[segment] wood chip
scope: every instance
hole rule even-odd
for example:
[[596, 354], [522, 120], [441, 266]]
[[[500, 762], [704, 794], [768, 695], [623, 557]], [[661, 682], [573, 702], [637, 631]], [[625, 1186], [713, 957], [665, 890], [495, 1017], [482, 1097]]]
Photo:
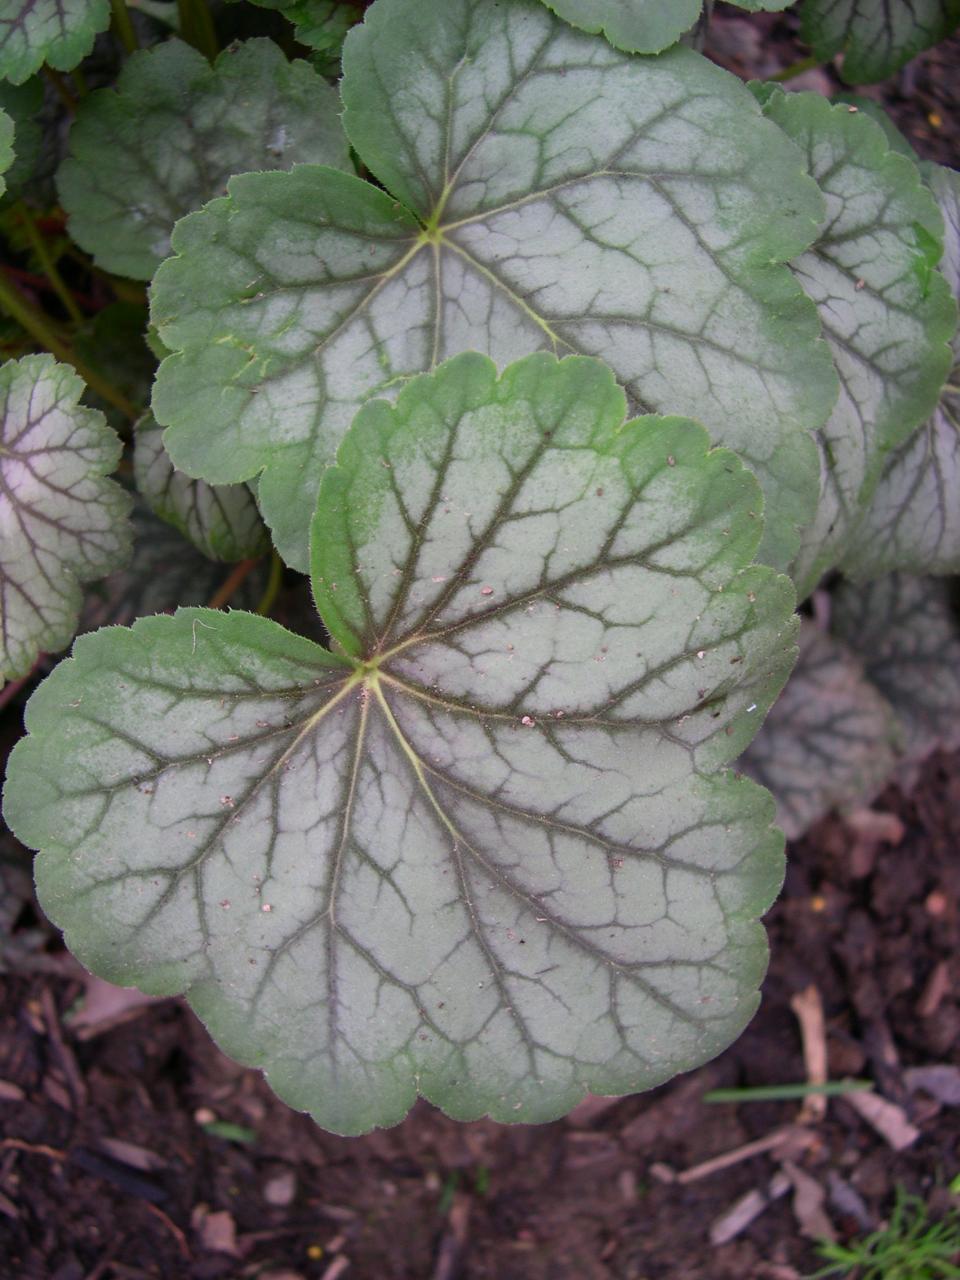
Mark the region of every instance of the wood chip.
[[875, 1129], [894, 1150], [901, 1151], [912, 1145], [920, 1137], [920, 1131], [908, 1119], [902, 1108], [872, 1092], [855, 1092], [843, 1096], [843, 1101], [857, 1112], [869, 1125]]
[[236, 1237], [236, 1226], [233, 1216], [227, 1211], [203, 1212], [198, 1215], [195, 1210], [195, 1226], [200, 1242], [205, 1250], [237, 1257], [239, 1253]]
[[834, 1242], [837, 1237], [833, 1226], [823, 1207], [827, 1195], [820, 1182], [791, 1161], [784, 1161], [783, 1170], [794, 1188], [793, 1209], [801, 1235], [813, 1240], [826, 1239]]
[[26, 1096], [22, 1088], [14, 1083], [6, 1080], [0, 1079], [0, 1101], [9, 1101], [13, 1102], [22, 1101]]
[[955, 1107], [960, 1105], [960, 1068], [947, 1064], [936, 1064], [927, 1066], [908, 1068], [904, 1071], [904, 1080], [911, 1093], [922, 1089], [944, 1105]]
[[162, 1170], [168, 1167], [169, 1162], [152, 1151], [133, 1143], [124, 1140], [105, 1137], [98, 1141], [99, 1148], [115, 1160], [130, 1167], [147, 1172]]
[[771, 1180], [766, 1192], [756, 1189], [750, 1191], [741, 1197], [710, 1226], [709, 1238], [712, 1245], [719, 1246], [728, 1243], [740, 1234], [777, 1199], [787, 1192], [791, 1185], [790, 1179], [783, 1173], [779, 1171]]
[[[794, 995], [790, 1000], [791, 1008], [799, 1021], [807, 1082], [816, 1085], [825, 1084], [828, 1078], [828, 1063], [825, 1021], [821, 996], [815, 984]], [[827, 1097], [822, 1094], [810, 1094], [805, 1098], [798, 1116], [798, 1123], [805, 1124], [817, 1123], [824, 1118], [827, 1108]]]
[[949, 966], [946, 960], [942, 960], [935, 965], [928, 978], [917, 1004], [916, 1009], [918, 1016], [922, 1018], [932, 1017], [938, 1010], [943, 1000], [949, 993], [951, 989], [951, 980]]
[[321, 1280], [336, 1280], [350, 1267], [350, 1260], [342, 1255], [332, 1261], [331, 1263], [322, 1274]]
[[286, 1207], [292, 1203], [296, 1195], [297, 1183], [296, 1176], [293, 1170], [286, 1170], [270, 1178], [264, 1183], [263, 1190], [264, 1200], [270, 1205], [276, 1207]]
[[876, 1228], [877, 1223], [859, 1192], [833, 1169], [828, 1171], [828, 1193], [830, 1205], [839, 1213], [854, 1220], [865, 1234]]

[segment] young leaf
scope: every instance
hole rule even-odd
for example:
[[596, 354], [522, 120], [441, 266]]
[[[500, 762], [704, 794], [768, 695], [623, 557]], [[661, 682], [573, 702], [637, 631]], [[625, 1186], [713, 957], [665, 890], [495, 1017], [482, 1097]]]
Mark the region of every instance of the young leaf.
[[634, 59], [561, 23], [537, 0], [377, 0], [345, 42], [343, 93], [350, 141], [388, 192], [345, 175], [302, 165], [289, 174], [244, 175], [230, 182], [229, 195], [182, 222], [173, 238], [177, 255], [157, 273], [152, 312], [163, 342], [176, 352], [159, 371], [153, 407], [176, 465], [213, 483], [239, 482], [262, 470], [260, 505], [281, 554], [298, 569], [307, 565], [303, 532], [322, 474], [356, 409], [373, 394], [396, 395], [403, 380], [466, 348], [482, 351], [501, 363], [534, 349], [599, 354], [612, 365], [636, 407], [688, 413], [704, 421], [713, 439], [741, 451], [761, 478], [767, 500], [765, 556], [786, 565], [816, 501], [816, 456], [807, 428], [822, 425], [836, 396], [836, 381], [812, 306], [782, 263], [810, 244], [823, 204], [792, 143], [765, 120], [740, 82], [690, 50], [676, 49], [656, 59]]
[[894, 772], [900, 731], [893, 709], [864, 672], [861, 660], [841, 641], [821, 631], [812, 623], [805, 623], [800, 633], [800, 659], [783, 693], [740, 763], [745, 772], [772, 791], [777, 801], [777, 819], [789, 839], [799, 838], [812, 824], [835, 808], [848, 808], [873, 799]]
[[110, 19], [110, 0], [7, 0], [0, 12], [0, 78], [21, 85], [45, 63], [60, 71], [71, 71], [92, 49], [96, 35], [108, 27]]
[[157, 993], [183, 990], [228, 1053], [265, 1068], [277, 1093], [336, 1132], [355, 1133], [400, 1120], [419, 1092], [457, 1117], [539, 1122], [563, 1114], [589, 1090], [614, 1093], [646, 1088], [717, 1053], [753, 1014], [766, 955], [757, 919], [780, 885], [782, 837], [770, 825], [773, 805], [765, 792], [721, 767], [747, 743], [791, 668], [795, 635], [790, 581], [749, 563], [760, 537], [755, 479], [690, 420], [649, 418], [623, 424], [625, 399], [599, 361], [531, 356], [498, 376], [489, 359], [468, 353], [360, 412], [323, 484], [312, 536], [314, 593], [339, 652], [331, 653], [256, 616], [191, 609], [84, 637], [29, 702], [27, 737], [11, 756], [4, 812], [20, 838], [37, 849], [40, 899], [86, 965], [112, 979]]
[[256, 39], [224, 50], [212, 68], [202, 54], [176, 39], [136, 54], [125, 65], [116, 88], [93, 93], [82, 102], [70, 135], [70, 154], [56, 176], [61, 200], [70, 217], [70, 235], [108, 271], [147, 280], [170, 251], [170, 234], [176, 220], [223, 191], [230, 175], [241, 171], [285, 169], [309, 161], [350, 169], [348, 146], [339, 121], [337, 95], [305, 61], [289, 63], [279, 48], [267, 39]]
[[876, 485], [886, 452], [902, 443], [932, 411], [952, 359], [948, 343], [956, 329], [956, 308], [946, 281], [934, 269], [943, 249], [943, 221], [936, 203], [910, 159], [890, 151], [882, 129], [874, 121], [844, 105], [832, 106], [818, 94], [774, 92], [763, 109], [802, 149], [827, 201], [827, 218], [816, 244], [792, 264], [799, 280], [817, 305], [841, 383], [840, 397], [821, 434], [821, 492], [816, 518], [801, 534], [801, 551], [792, 571], [802, 598], [842, 556], [861, 511]]
[[0, 511], [3, 533], [0, 543], [0, 677], [26, 675], [40, 652], [64, 649], [75, 633], [81, 601], [80, 583], [108, 574], [122, 563], [130, 551], [129, 498], [117, 484], [104, 478], [118, 463], [122, 446], [100, 412], [78, 405], [85, 386], [73, 370], [44, 354], [0, 365]]
[[207, 557], [214, 560], [233, 561], [257, 557], [270, 549], [270, 541], [249, 488], [245, 485], [211, 486], [202, 481], [192, 480], [174, 467], [162, 444], [162, 430], [148, 414], [137, 426], [134, 451], [134, 471], [137, 487], [155, 514], [173, 526]]
[[914, 56], [945, 38], [960, 21], [960, 0], [805, 0], [801, 12], [802, 38], [811, 45], [816, 58], [824, 63], [842, 51], [841, 76], [849, 84], [870, 83], [886, 79]]
[[[923, 428], [888, 456], [873, 499], [862, 514], [841, 567], [853, 578], [872, 578], [896, 570], [939, 574], [960, 573], [960, 359], [960, 334], [955, 334], [952, 346], [952, 368], [932, 415]], [[927, 168], [927, 180], [939, 204], [946, 225], [945, 248], [942, 271], [955, 298], [960, 302], [960, 173], [937, 166]]]
[[[629, 52], [658, 53], [674, 44], [700, 18], [703, 0], [583, 0], [542, 0], [547, 6], [568, 22], [589, 33], [602, 33], [615, 47]], [[733, 0], [739, 7], [753, 11], [785, 9], [794, 0]]]
[[905, 764], [915, 766], [940, 745], [949, 750], [960, 747], [960, 618], [954, 584], [942, 580], [893, 573], [868, 584], [841, 584], [834, 596], [831, 628], [858, 653], [869, 677], [894, 708], [905, 730]]

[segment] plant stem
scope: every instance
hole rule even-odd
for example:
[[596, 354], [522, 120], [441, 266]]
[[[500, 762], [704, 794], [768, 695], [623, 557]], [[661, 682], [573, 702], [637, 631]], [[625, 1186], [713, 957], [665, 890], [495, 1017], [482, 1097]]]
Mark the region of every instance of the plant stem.
[[259, 561], [255, 559], [248, 559], [238, 563], [221, 586], [213, 595], [208, 602], [207, 607], [211, 609], [220, 609], [228, 603]]
[[77, 100], [70, 91], [63, 77], [54, 69], [45, 64], [42, 69], [69, 112], [76, 113]]
[[129, 55], [136, 52], [139, 47], [139, 42], [125, 0], [111, 0], [114, 30]]
[[767, 78], [773, 82], [784, 82], [794, 78], [809, 70], [819, 67], [822, 63], [815, 57], [812, 56], [799, 60]]
[[77, 89], [78, 97], [82, 99], [88, 92], [88, 88], [84, 74], [80, 66], [77, 66], [71, 73]]
[[216, 59], [219, 50], [213, 21], [206, 0], [177, 0], [181, 35], [182, 39], [191, 44], [212, 62]]
[[256, 607], [256, 613], [262, 616], [268, 616], [275, 602], [281, 586], [284, 566], [275, 549], [272, 554], [271, 564], [268, 582], [262, 598]]
[[31, 245], [51, 286], [59, 298], [74, 324], [81, 325], [84, 319], [73, 296], [62, 279], [44, 238], [39, 231], [29, 208], [24, 201], [20, 200], [16, 204], [16, 210], [24, 225]]
[[0, 270], [0, 309], [4, 310], [39, 344], [61, 361], [71, 365], [97, 395], [120, 411], [132, 422], [139, 416], [136, 409], [128, 399], [97, 372], [89, 367], [77, 357], [68, 344], [56, 331], [45, 314], [29, 302], [16, 288], [4, 272]]
[[46, 654], [41, 653], [35, 661], [30, 671], [25, 675], [6, 684], [0, 692], [0, 710], [2, 710], [20, 694], [29, 684], [38, 673], [46, 659]]

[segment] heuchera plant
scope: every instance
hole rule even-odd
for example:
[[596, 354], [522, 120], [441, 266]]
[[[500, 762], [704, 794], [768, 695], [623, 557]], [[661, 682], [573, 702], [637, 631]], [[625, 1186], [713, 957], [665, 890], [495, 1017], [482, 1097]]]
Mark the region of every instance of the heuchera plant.
[[[272, 31], [221, 49], [205, 5], [152, 6], [150, 19], [113, 4], [115, 36], [102, 35], [87, 65], [97, 89], [45, 102], [35, 71], [70, 72], [108, 25], [111, 7], [31, 0], [0, 19], [0, 168], [9, 182], [0, 228], [47, 280], [61, 317], [0, 274], [9, 361], [0, 368], [0, 665], [18, 680], [84, 632], [32, 697], [5, 784], [5, 818], [36, 856], [39, 901], [84, 964], [115, 982], [187, 998], [228, 1054], [264, 1069], [279, 1095], [340, 1134], [398, 1122], [420, 1093], [456, 1117], [540, 1122], [563, 1114], [586, 1094], [646, 1089], [719, 1053], [751, 1018], [767, 957], [761, 916], [782, 883], [783, 826], [794, 836], [831, 807], [858, 803], [956, 732], [958, 638], [949, 577], [960, 569], [957, 295], [960, 290], [960, 178], [925, 165], [874, 107], [741, 82], [677, 40], [704, 15], [701, 0], [376, 0], [372, 5], [259, 0], [222, 9]], [[845, 47], [848, 79], [882, 76], [960, 21], [954, 2], [840, 8], [803, 0], [803, 31], [821, 57]], [[78, 265], [118, 300], [86, 318], [36, 213], [50, 207], [52, 167]], [[302, 637], [269, 617], [283, 575], [307, 574], [316, 612]], [[840, 571], [827, 626], [796, 617], [796, 604]], [[46, 162], [63, 110], [73, 115], [65, 156]], [[789, 0], [739, 0], [744, 10], [784, 10]], [[135, 281], [151, 281], [148, 328]], [[945, 675], [925, 698], [935, 654]]]

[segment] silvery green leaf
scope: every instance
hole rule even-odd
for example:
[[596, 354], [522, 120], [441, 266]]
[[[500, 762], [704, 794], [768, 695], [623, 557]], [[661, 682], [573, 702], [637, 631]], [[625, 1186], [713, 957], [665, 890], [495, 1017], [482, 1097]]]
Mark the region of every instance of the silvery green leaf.
[[116, 483], [104, 478], [118, 463], [122, 446], [100, 412], [78, 405], [85, 385], [72, 369], [43, 354], [7, 362], [0, 367], [0, 675], [6, 678], [27, 674], [41, 651], [56, 652], [67, 645], [75, 633], [81, 601], [81, 583], [104, 576], [123, 562], [130, 552], [129, 499]]
[[682, 418], [623, 420], [626, 400], [600, 362], [537, 354], [498, 374], [488, 358], [468, 353], [360, 412], [322, 486], [312, 537], [314, 593], [335, 653], [251, 614], [191, 609], [86, 636], [33, 697], [8, 773], [4, 813], [20, 838], [36, 849], [40, 900], [86, 966], [118, 983], [186, 994], [226, 1052], [265, 1069], [279, 1095], [341, 1134], [400, 1121], [418, 1092], [458, 1117], [538, 1122], [563, 1114], [587, 1092], [620, 1093], [653, 1085], [714, 1055], [754, 1012], [767, 949], [757, 919], [780, 886], [782, 842], [767, 793], [722, 767], [746, 746], [794, 662], [793, 588], [786, 578], [748, 563], [760, 539], [757, 483], [732, 453], [711, 449], [703, 427]]
[[269, 538], [249, 489], [246, 485], [214, 486], [192, 479], [176, 469], [163, 446], [162, 431], [150, 414], [137, 425], [133, 464], [137, 487], [155, 514], [173, 526], [207, 557], [214, 560], [237, 561], [262, 555], [270, 548]]
[[784, 691], [740, 763], [745, 772], [772, 792], [777, 802], [777, 820], [791, 840], [799, 837], [814, 823], [834, 809], [850, 808], [871, 801], [893, 774], [896, 765], [900, 731], [895, 712], [864, 671], [862, 661], [842, 641], [821, 631], [810, 621], [801, 629], [799, 661]]
[[960, 0], [804, 0], [801, 12], [801, 34], [819, 61], [826, 62], [839, 53], [843, 54], [840, 73], [846, 82], [852, 84], [870, 83], [886, 79], [914, 56], [945, 38], [960, 21]]
[[[873, 498], [861, 516], [840, 567], [853, 578], [870, 578], [897, 570], [938, 574], [960, 573], [960, 335], [955, 335], [952, 347], [952, 367], [930, 419], [912, 437], [888, 455]], [[946, 230], [942, 272], [956, 300], [960, 301], [960, 173], [937, 166], [925, 167], [926, 178], [943, 214]]]
[[910, 782], [915, 766], [939, 746], [950, 749], [960, 748], [960, 618], [955, 583], [941, 579], [894, 573], [865, 584], [842, 583], [833, 595], [832, 630], [857, 652], [868, 677], [891, 704], [903, 727], [905, 739], [902, 772]]
[[134, 55], [126, 62], [116, 87], [99, 91], [83, 99], [70, 135], [70, 154], [58, 171], [57, 184], [73, 238], [107, 270], [147, 280], [170, 251], [170, 237], [175, 221], [224, 191], [228, 177], [241, 171], [286, 169], [305, 161], [350, 168], [347, 143], [338, 116], [336, 92], [304, 61], [289, 62], [274, 42], [259, 38], [224, 50], [213, 67], [193, 48], [176, 39]]
[[558, 20], [537, 0], [377, 0], [345, 42], [343, 92], [346, 130], [361, 159], [387, 191], [320, 167], [234, 178], [227, 196], [180, 223], [174, 238], [175, 256], [153, 282], [153, 319], [174, 354], [160, 368], [153, 407], [176, 465], [212, 483], [237, 483], [262, 471], [261, 508], [280, 552], [294, 567], [306, 567], [305, 525], [324, 469], [358, 407], [372, 395], [396, 395], [403, 380], [462, 350], [480, 350], [501, 364], [535, 349], [600, 355], [611, 365], [637, 408], [689, 413], [705, 423], [713, 439], [740, 451], [761, 478], [767, 502], [765, 557], [777, 565], [789, 562], [816, 498], [816, 456], [809, 430], [823, 423], [836, 396], [836, 380], [812, 307], [783, 263], [809, 245], [822, 214], [822, 201], [793, 144], [761, 116], [750, 94], [735, 78], [685, 48], [649, 60], [630, 57]]
[[70, 71], [92, 50], [96, 35], [107, 28], [110, 21], [110, 0], [4, 0], [0, 13], [0, 78], [17, 85], [23, 83], [45, 63], [60, 71]]
[[[548, 7], [569, 23], [589, 33], [601, 33], [616, 47], [629, 52], [658, 53], [676, 43], [699, 19], [703, 6], [702, 0], [542, 0]], [[733, 0], [739, 7], [752, 11], [785, 9], [794, 0]]]
[[832, 106], [818, 94], [775, 92], [764, 109], [802, 149], [827, 201], [827, 217], [816, 244], [793, 263], [798, 279], [817, 306], [840, 379], [840, 398], [820, 435], [821, 493], [815, 520], [802, 532], [800, 553], [792, 571], [802, 598], [844, 556], [853, 528], [876, 486], [886, 453], [905, 441], [934, 408], [951, 359], [949, 341], [956, 329], [956, 308], [945, 279], [935, 269], [943, 249], [943, 222], [936, 203], [912, 161], [889, 150], [883, 131], [873, 120], [843, 104]]

